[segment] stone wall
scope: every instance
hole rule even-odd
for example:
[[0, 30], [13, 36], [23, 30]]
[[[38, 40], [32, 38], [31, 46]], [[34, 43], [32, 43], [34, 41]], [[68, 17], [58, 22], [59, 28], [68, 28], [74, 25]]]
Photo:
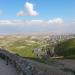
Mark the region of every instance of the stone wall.
[[0, 57], [4, 59], [6, 63], [6, 65], [12, 64], [16, 69], [17, 73], [18, 71], [20, 75], [69, 75], [71, 74], [67, 74], [66, 72], [64, 72], [61, 70], [57, 68], [43, 64], [44, 63], [41, 63], [27, 59], [21, 57], [15, 54], [11, 53], [10, 53], [7, 51], [3, 49], [0, 49]]

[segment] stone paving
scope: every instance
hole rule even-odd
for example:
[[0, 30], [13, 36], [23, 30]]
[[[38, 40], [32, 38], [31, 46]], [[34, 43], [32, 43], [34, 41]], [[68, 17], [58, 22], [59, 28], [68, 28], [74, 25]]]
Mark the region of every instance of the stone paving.
[[15, 68], [11, 65], [9, 64], [10, 65], [6, 65], [6, 62], [4, 60], [0, 59], [0, 75], [18, 75], [18, 73], [17, 73]]

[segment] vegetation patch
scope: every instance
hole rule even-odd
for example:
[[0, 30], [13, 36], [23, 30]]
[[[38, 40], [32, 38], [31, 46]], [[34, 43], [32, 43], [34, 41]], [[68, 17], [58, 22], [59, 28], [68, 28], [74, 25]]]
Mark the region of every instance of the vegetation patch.
[[60, 43], [56, 45], [55, 50], [56, 54], [60, 56], [64, 56], [66, 58], [75, 58], [75, 38], [71, 39], [70, 39]]

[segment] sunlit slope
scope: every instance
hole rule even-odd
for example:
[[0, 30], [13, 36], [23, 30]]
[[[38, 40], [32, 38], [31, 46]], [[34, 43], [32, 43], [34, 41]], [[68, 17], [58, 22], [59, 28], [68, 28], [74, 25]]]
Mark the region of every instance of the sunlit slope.
[[34, 57], [33, 49], [37, 47], [38, 45], [35, 41], [23, 39], [19, 39], [21, 40], [14, 41], [11, 46], [8, 47], [9, 50], [14, 52], [20, 55], [20, 56], [29, 57]]
[[35, 48], [40, 48], [44, 45], [45, 45], [44, 39], [38, 38], [26, 37], [22, 37], [20, 38], [12, 38], [11, 40], [7, 38], [8, 39], [5, 39], [1, 40], [0, 45], [1, 46], [2, 46], [8, 50], [8, 51], [13, 52], [20, 55], [20, 56], [27, 57], [33, 57], [34, 59], [35, 55], [33, 51]]

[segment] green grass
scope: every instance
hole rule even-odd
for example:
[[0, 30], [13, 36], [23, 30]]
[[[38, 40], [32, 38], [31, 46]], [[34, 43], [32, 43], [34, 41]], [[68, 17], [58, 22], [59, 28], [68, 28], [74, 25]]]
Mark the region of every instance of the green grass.
[[64, 48], [68, 48], [67, 49], [71, 48], [75, 48], [75, 39], [71, 39], [66, 41], [62, 44], [64, 44]]
[[75, 38], [67, 40], [66, 41], [61, 43], [57, 45], [55, 49], [57, 54], [61, 56], [64, 56], [66, 58], [75, 58]]
[[20, 55], [20, 56], [27, 57], [35, 57], [34, 52], [33, 54], [33, 49], [36, 47], [30, 46], [26, 46], [22, 48], [19, 47], [21, 46], [17, 46], [15, 47], [14, 45], [13, 47], [9, 47], [8, 50], [10, 50]]

